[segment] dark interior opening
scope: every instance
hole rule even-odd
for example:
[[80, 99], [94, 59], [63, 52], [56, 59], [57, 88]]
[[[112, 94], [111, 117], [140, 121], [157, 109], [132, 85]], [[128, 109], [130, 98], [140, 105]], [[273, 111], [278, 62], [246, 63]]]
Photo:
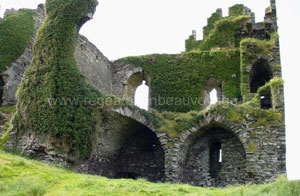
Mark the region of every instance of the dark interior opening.
[[272, 96], [270, 87], [266, 89], [265, 88], [263, 92], [260, 92], [260, 100], [261, 108], [264, 109], [268, 109], [272, 108]]
[[182, 150], [186, 152], [186, 157], [180, 166], [182, 169], [180, 175], [180, 182], [187, 183], [198, 186], [223, 186], [231, 184], [243, 183], [246, 175], [245, 165], [246, 156], [245, 149], [237, 136], [233, 132], [219, 124], [213, 123], [205, 127], [204, 127], [189, 137], [186, 142], [187, 148]]
[[272, 104], [271, 95], [267, 95], [265, 96], [261, 96], [260, 103], [261, 101], [261, 108], [264, 109], [268, 109], [272, 108]]
[[212, 178], [216, 178], [222, 167], [222, 162], [220, 160], [220, 153], [222, 149], [221, 146], [221, 142], [217, 141], [213, 141], [211, 142], [210, 151], [210, 157], [209, 161], [210, 169], [210, 173]]
[[140, 178], [144, 178], [150, 181], [155, 182], [164, 180], [164, 153], [161, 145], [155, 133], [148, 128], [136, 122], [130, 129], [134, 129], [132, 134], [127, 138], [125, 143], [122, 146], [115, 161], [117, 170], [116, 178], [129, 178], [133, 179]]
[[138, 178], [138, 174], [131, 172], [120, 172], [116, 174], [116, 178], [133, 179], [136, 180]]
[[273, 76], [272, 69], [269, 65], [267, 61], [263, 59], [260, 59], [253, 65], [250, 73], [250, 92], [252, 93], [256, 93], [259, 87], [264, 86], [267, 82], [271, 80]]

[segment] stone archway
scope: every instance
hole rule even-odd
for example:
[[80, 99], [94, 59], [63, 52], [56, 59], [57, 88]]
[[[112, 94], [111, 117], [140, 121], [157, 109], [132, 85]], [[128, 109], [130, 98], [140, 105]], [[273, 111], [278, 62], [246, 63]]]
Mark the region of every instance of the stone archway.
[[[248, 174], [242, 175], [239, 181], [231, 180], [227, 180], [227, 179], [222, 182], [224, 184], [216, 184], [212, 178], [210, 172], [209, 162], [207, 162], [206, 176], [207, 176], [206, 180], [195, 182], [192, 177], [190, 180], [185, 180], [186, 176], [185, 172], [187, 172], [186, 166], [186, 162], [189, 156], [193, 157], [191, 153], [189, 154], [191, 148], [197, 148], [197, 144], [202, 137], [207, 133], [208, 134], [210, 129], [214, 127], [221, 129], [221, 134], [223, 132], [228, 133], [227, 135], [234, 137], [238, 142], [245, 153], [245, 170], [249, 169], [249, 160], [255, 159], [254, 155], [248, 152], [247, 139], [248, 141], [249, 133], [248, 129], [243, 129], [239, 123], [231, 122], [227, 120], [225, 115], [216, 113], [212, 111], [208, 111], [205, 115], [205, 117], [201, 119], [191, 127], [186, 130], [181, 132], [175, 142], [176, 145], [173, 146], [170, 153], [172, 156], [166, 164], [166, 167], [170, 173], [168, 176], [170, 181], [176, 183], [188, 183], [193, 185], [204, 186], [221, 186], [231, 184], [244, 183], [248, 181]], [[206, 153], [206, 157], [210, 157], [209, 150], [208, 150], [212, 145], [214, 143], [220, 142], [222, 148], [222, 141], [218, 140], [219, 137], [211, 137], [208, 135], [206, 136], [213, 139], [206, 141], [208, 145], [205, 149]], [[199, 168], [197, 170], [201, 177], [203, 174], [204, 168], [197, 167]], [[242, 167], [239, 168], [242, 170]], [[201, 150], [200, 148], [198, 152]], [[239, 169], [238, 167], [235, 169]], [[192, 168], [193, 166], [189, 167]]]
[[190, 136], [186, 142], [188, 143], [185, 159], [182, 165], [181, 182], [199, 186], [224, 186], [228, 184], [243, 183], [246, 175], [246, 151], [236, 135], [231, 131], [220, 124], [214, 122], [202, 128]]
[[130, 128], [132, 133], [127, 137], [125, 142], [119, 150], [118, 155], [114, 161], [116, 173], [115, 178], [131, 178], [135, 179], [140, 177], [155, 182], [164, 180], [164, 152], [162, 147], [158, 139], [155, 134], [148, 128], [144, 126], [139, 123], [135, 123]]
[[144, 178], [153, 182], [165, 181], [165, 146], [167, 142], [166, 136], [168, 135], [159, 133], [149, 119], [142, 114], [140, 110], [135, 110], [128, 107], [120, 107], [111, 112], [106, 112], [102, 118], [102, 123], [98, 137], [98, 141], [92, 157], [81, 165], [78, 169], [79, 172], [88, 173], [105, 176], [111, 178], [133, 178], [131, 179]]

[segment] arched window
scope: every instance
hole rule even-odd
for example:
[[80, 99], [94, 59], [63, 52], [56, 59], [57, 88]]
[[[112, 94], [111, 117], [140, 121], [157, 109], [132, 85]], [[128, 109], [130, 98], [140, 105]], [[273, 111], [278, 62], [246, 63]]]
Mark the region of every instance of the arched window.
[[147, 110], [149, 107], [150, 88], [149, 87], [150, 81], [143, 71], [139, 72], [137, 72], [133, 74], [129, 77], [125, 86], [123, 97], [123, 99], [125, 99], [129, 101], [139, 107]]
[[221, 169], [222, 165], [222, 151], [221, 142], [219, 141], [214, 141], [210, 143], [212, 144], [211, 145], [209, 150], [210, 152], [209, 162], [210, 166], [210, 173], [213, 178], [216, 178]]
[[210, 93], [210, 97], [209, 95], [210, 99], [210, 105], [214, 104], [218, 102], [217, 90], [215, 89], [213, 89]]
[[210, 77], [206, 82], [206, 83], [202, 91], [202, 95], [203, 101], [202, 109], [204, 109], [208, 106], [212, 104], [214, 104], [219, 101], [221, 101], [223, 100], [222, 87], [222, 81], [219, 80], [213, 77]]
[[266, 60], [262, 59], [261, 59], [257, 61], [252, 67], [250, 74], [249, 83], [250, 81], [250, 92], [252, 93], [256, 93], [259, 87], [263, 86], [269, 81], [273, 78], [273, 74], [272, 69]]
[[146, 84], [146, 83], [145, 79], [140, 86], [136, 89], [134, 100], [134, 104], [139, 107], [143, 109], [148, 110], [149, 108], [149, 88]]

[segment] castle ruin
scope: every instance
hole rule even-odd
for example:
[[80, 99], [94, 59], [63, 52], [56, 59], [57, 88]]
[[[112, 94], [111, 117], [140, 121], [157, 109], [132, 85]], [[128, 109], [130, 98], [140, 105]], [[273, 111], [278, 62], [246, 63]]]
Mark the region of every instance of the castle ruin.
[[[43, 132], [44, 128], [29, 124], [22, 124], [27, 113], [25, 105], [31, 101], [21, 92], [18, 99], [15, 95], [22, 82], [21, 89], [25, 92], [33, 77], [29, 75], [36, 71], [44, 79], [53, 77], [45, 71], [28, 70], [32, 63], [40, 64], [34, 57], [38, 54], [38, 48], [49, 47], [38, 45], [42, 39], [37, 32], [46, 27], [43, 23], [47, 17], [44, 5], [40, 5], [33, 11], [34, 30], [22, 54], [8, 65], [0, 65], [5, 68], [1, 73], [1, 105], [14, 105], [18, 102], [17, 113], [22, 113], [11, 121], [10, 140], [6, 145], [7, 148], [16, 150], [26, 155], [53, 163], [68, 166], [76, 166], [78, 172], [100, 175], [112, 178], [144, 178], [153, 182], [185, 183], [198, 186], [225, 186], [230, 184], [261, 183], [275, 180], [278, 175], [286, 173], [285, 131], [284, 116], [284, 95], [281, 68], [275, 0], [270, 0], [271, 5], [266, 9], [264, 21], [256, 24], [254, 15], [249, 8], [239, 4], [229, 8], [229, 16], [223, 18], [221, 8], [212, 14], [203, 30], [203, 40], [196, 40], [196, 31], [185, 41], [186, 51], [179, 54], [157, 54], [123, 58], [111, 63], [85, 36], [79, 35], [74, 52], [79, 71], [93, 88], [103, 95], [110, 95], [103, 99], [119, 100], [117, 105], [101, 106], [91, 126], [92, 133], [86, 143], [67, 143], [78, 138], [68, 137], [58, 130], [54, 133]], [[133, 105], [136, 88], [144, 81], [149, 87], [149, 111], [143, 110]], [[215, 105], [210, 105], [210, 93], [216, 89], [218, 101]], [[0, 23], [9, 22], [8, 18], [21, 11], [10, 10]], [[42, 113], [36, 113], [35, 125], [42, 117]], [[70, 121], [62, 123], [77, 123], [75, 114]], [[47, 111], [47, 107], [52, 108], [51, 103], [44, 103]], [[80, 20], [79, 26], [85, 23]], [[37, 107], [36, 111], [44, 111]]]

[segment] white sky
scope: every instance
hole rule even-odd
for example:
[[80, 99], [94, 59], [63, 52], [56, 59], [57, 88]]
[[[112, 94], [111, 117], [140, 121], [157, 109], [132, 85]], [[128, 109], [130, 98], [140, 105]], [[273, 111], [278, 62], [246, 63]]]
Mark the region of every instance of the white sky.
[[[98, 0], [99, 4], [93, 20], [88, 22], [80, 31], [103, 52], [111, 61], [122, 57], [155, 53], [179, 53], [184, 51], [184, 42], [195, 28], [197, 31], [197, 39], [202, 39], [202, 27], [206, 25], [207, 18], [218, 8], [222, 8], [224, 17], [228, 14], [228, 7], [238, 3], [244, 4], [256, 13], [256, 21], [263, 21], [264, 11], [269, 5], [269, 0], [211, 0], [207, 1], [191, 0]], [[300, 109], [298, 98], [299, 94], [297, 90], [300, 84], [300, 67], [299, 63], [300, 57], [298, 47], [300, 47], [299, 37], [300, 35], [300, 0], [277, 0], [278, 17], [282, 64], [283, 68], [283, 77], [285, 81], [285, 91], [287, 134], [287, 166], [289, 179], [300, 179], [300, 127], [297, 122]], [[12, 8], [36, 8], [38, 3], [44, 3], [46, 0], [0, 0], [0, 16], [3, 16], [5, 9]]]

